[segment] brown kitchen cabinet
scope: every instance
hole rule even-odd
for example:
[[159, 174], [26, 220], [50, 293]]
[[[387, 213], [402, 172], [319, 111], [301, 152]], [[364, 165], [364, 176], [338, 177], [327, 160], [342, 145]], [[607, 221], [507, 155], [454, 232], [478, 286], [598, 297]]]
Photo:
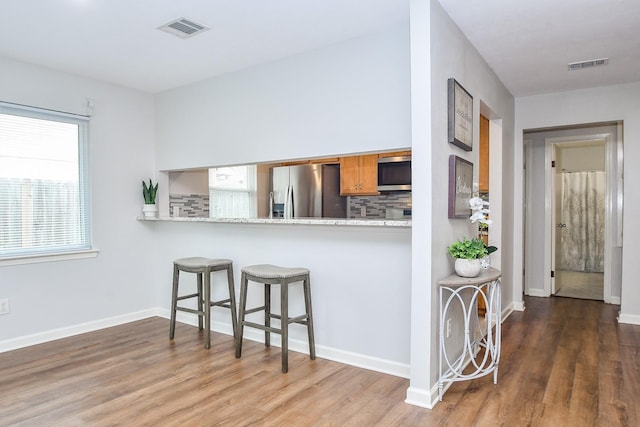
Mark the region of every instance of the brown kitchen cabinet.
[[344, 157], [340, 158], [340, 194], [343, 196], [358, 195], [376, 195], [380, 194], [377, 189], [377, 166], [378, 154], [371, 155], [355, 156]]

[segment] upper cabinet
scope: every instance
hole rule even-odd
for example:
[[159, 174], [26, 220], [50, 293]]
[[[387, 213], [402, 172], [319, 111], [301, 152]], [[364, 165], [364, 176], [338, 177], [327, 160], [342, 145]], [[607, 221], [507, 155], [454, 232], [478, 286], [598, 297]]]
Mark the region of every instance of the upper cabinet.
[[381, 153], [376, 156], [380, 158], [391, 157], [402, 157], [411, 156], [412, 152], [411, 150], [403, 150], [405, 151], [389, 152]]
[[344, 157], [340, 158], [340, 196], [361, 195], [376, 195], [380, 194], [377, 189], [377, 167], [378, 153], [372, 155], [354, 156]]

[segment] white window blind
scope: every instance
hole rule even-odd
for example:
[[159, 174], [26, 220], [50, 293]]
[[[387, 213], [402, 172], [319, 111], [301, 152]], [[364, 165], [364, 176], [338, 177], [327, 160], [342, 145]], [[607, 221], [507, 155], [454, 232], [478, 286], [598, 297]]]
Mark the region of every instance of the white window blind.
[[247, 165], [245, 166], [223, 167], [213, 168], [209, 169], [209, 217], [214, 218], [257, 218], [256, 165]]
[[0, 258], [73, 252], [91, 249], [91, 230], [88, 176], [88, 117], [0, 102]]

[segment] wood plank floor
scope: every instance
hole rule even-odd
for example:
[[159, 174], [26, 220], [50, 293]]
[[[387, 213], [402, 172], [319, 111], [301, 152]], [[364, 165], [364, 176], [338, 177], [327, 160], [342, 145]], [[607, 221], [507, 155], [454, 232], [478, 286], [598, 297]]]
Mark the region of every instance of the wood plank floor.
[[154, 318], [0, 354], [0, 425], [5, 426], [212, 426], [216, 425], [307, 426], [640, 426], [640, 326], [618, 325], [615, 320], [619, 307], [595, 301], [560, 298], [526, 298], [526, 312], [512, 314], [504, 323], [502, 352], [498, 386], [493, 385], [490, 376], [468, 382], [454, 384], [433, 411], [403, 404], [409, 381], [321, 359], [310, 361], [306, 355], [291, 352], [289, 374], [280, 373], [280, 349], [245, 340], [242, 360], [235, 359], [232, 338], [215, 333], [212, 337], [212, 349], [204, 350], [197, 328], [178, 324], [175, 343], [168, 340], [168, 320]]

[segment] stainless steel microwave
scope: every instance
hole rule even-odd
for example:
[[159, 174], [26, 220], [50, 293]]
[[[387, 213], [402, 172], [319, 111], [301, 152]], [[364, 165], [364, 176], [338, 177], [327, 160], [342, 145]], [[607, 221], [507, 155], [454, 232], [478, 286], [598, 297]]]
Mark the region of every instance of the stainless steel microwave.
[[378, 191], [384, 192], [391, 191], [411, 191], [411, 156], [398, 156], [396, 157], [382, 157], [378, 159]]

